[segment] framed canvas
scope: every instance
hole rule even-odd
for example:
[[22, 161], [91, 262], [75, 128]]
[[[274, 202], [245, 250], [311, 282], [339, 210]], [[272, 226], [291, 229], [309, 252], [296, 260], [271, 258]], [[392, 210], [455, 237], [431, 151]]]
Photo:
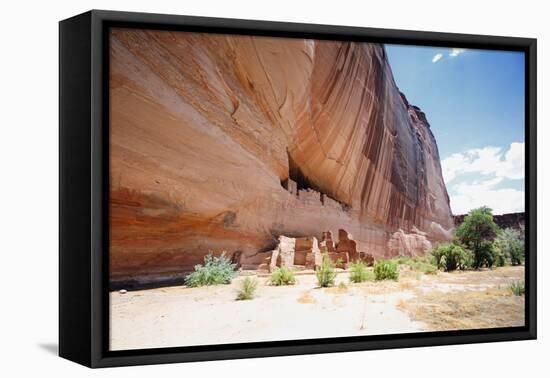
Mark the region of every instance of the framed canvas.
[[536, 39], [102, 11], [94, 10], [60, 22], [60, 144], [59, 355], [89, 367], [99, 367], [518, 340], [536, 339]]

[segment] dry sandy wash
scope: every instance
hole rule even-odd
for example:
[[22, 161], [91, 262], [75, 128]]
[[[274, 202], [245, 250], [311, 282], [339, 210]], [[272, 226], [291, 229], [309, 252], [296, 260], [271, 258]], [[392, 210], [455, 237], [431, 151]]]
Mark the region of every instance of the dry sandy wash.
[[[198, 288], [172, 287], [123, 293], [111, 292], [111, 349], [115, 350], [300, 339], [417, 332], [421, 331], [519, 326], [524, 325], [524, 296], [513, 296], [509, 288], [509, 283], [524, 280], [524, 267], [506, 267], [492, 270], [448, 273], [429, 275], [402, 269], [399, 281], [368, 282], [360, 284], [349, 284], [348, 272], [339, 272], [335, 288], [316, 288], [316, 279], [314, 274], [301, 274], [297, 276], [297, 285], [274, 287], [267, 284], [268, 276], [258, 276], [258, 289], [253, 300], [235, 301], [239, 282], [245, 278], [241, 275], [230, 284]], [[345, 287], [337, 285], [345, 282]]]

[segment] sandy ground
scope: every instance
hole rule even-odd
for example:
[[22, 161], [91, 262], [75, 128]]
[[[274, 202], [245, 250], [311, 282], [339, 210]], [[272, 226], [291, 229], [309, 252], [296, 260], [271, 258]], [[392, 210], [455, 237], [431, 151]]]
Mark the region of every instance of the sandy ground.
[[297, 284], [293, 286], [272, 287], [267, 284], [267, 277], [257, 277], [259, 285], [254, 300], [236, 301], [238, 286], [243, 277], [236, 278], [232, 284], [198, 288], [174, 287], [128, 292], [124, 294], [111, 292], [111, 350], [216, 344], [366, 335], [419, 332], [434, 329], [429, 319], [418, 319], [420, 311], [411, 312], [412, 304], [426, 293], [442, 293], [445, 298], [457, 292], [478, 292], [494, 287], [500, 287], [523, 277], [523, 268], [509, 267], [484, 272], [446, 273], [430, 276], [414, 272], [402, 272], [399, 282], [388, 281], [350, 284], [347, 272], [338, 274], [336, 285], [343, 281], [348, 287], [316, 288], [316, 278], [313, 274], [297, 276]]

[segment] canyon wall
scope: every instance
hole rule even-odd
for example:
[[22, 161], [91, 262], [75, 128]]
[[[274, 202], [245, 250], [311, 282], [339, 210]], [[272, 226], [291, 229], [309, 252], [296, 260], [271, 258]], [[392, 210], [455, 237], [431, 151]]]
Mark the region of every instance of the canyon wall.
[[[519, 213], [511, 213], [496, 215], [493, 216], [495, 223], [502, 229], [511, 228], [519, 230], [525, 226], [525, 215], [524, 211]], [[453, 217], [455, 226], [458, 227], [464, 220], [465, 214], [461, 215], [454, 215]]]
[[123, 29], [112, 29], [110, 41], [110, 193], [111, 245], [110, 254], [111, 280], [144, 280], [174, 277], [192, 269], [209, 250], [239, 255], [243, 268], [255, 268], [275, 246], [279, 236], [322, 238], [323, 232], [344, 229], [353, 236], [359, 250], [380, 259], [398, 253], [387, 245], [394, 233], [424, 232], [429, 240], [447, 240], [453, 223], [448, 197], [442, 177], [437, 145], [424, 113], [409, 103], [396, 87], [383, 45], [363, 43]]

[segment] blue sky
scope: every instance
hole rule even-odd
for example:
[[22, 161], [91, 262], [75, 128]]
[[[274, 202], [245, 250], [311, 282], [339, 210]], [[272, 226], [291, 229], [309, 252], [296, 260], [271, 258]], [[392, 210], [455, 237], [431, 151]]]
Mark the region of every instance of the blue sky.
[[438, 144], [444, 177], [451, 200], [451, 207], [454, 214], [461, 214], [481, 205], [487, 205], [493, 209], [495, 214], [524, 211], [524, 53], [515, 52], [394, 45], [385, 45], [396, 84], [406, 96], [410, 103], [418, 106], [425, 112]]

